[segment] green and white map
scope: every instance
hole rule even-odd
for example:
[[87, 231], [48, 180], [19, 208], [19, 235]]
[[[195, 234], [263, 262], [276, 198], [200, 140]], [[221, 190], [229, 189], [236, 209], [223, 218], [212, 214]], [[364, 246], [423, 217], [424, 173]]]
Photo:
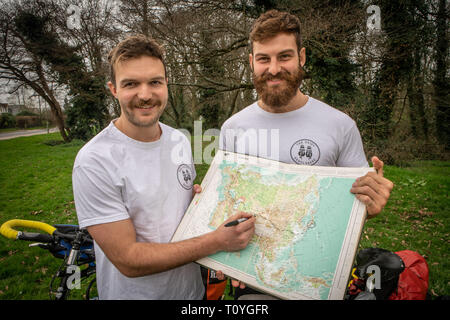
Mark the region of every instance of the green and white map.
[[227, 152], [218, 151], [202, 183], [203, 191], [195, 196], [171, 241], [178, 241], [201, 235], [215, 229], [231, 216], [241, 211], [256, 215], [255, 236], [246, 248], [238, 252], [220, 252], [196, 262], [212, 269], [219, 270], [230, 277], [243, 281], [246, 285], [283, 299], [339, 299], [343, 298], [365, 218], [365, 206], [349, 191], [355, 179], [367, 173], [372, 168], [343, 168], [304, 166], [289, 164]]

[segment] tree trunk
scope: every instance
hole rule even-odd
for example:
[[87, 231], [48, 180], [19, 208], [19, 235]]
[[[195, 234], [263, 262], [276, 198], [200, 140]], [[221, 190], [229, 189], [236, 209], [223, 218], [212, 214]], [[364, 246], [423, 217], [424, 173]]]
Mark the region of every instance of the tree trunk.
[[66, 129], [63, 112], [61, 106], [53, 94], [53, 91], [50, 89], [42, 71], [42, 68], [39, 64], [37, 67], [37, 74], [39, 78], [39, 82], [41, 86], [40, 86], [33, 82], [31, 86], [38, 94], [46, 100], [50, 107], [51, 111], [64, 142], [69, 142], [71, 140], [67, 134]]
[[446, 0], [440, 0], [438, 10], [436, 27], [437, 31], [436, 52], [436, 63], [435, 78], [433, 82], [435, 94], [434, 95], [434, 100], [436, 107], [436, 124], [437, 136], [440, 142], [445, 146], [446, 150], [450, 150], [450, 131], [449, 124], [450, 120], [449, 101], [450, 84], [446, 74], [447, 70], [448, 37], [447, 34], [447, 15]]
[[413, 52], [410, 53], [411, 65], [412, 69], [409, 74], [407, 93], [409, 101], [411, 128], [414, 138], [424, 138], [428, 141], [428, 122], [425, 116], [425, 105], [423, 94], [423, 88], [424, 86], [422, 72], [422, 59], [421, 46], [416, 44]]

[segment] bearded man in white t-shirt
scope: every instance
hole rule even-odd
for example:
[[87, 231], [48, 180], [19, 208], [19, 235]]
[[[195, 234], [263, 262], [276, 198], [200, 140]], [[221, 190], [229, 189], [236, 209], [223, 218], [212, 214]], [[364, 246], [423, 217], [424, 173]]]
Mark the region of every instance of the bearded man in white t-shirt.
[[[253, 82], [259, 97], [258, 101], [230, 117], [222, 126], [220, 137], [220, 149], [290, 163], [309, 165], [349, 167], [364, 167], [368, 166], [361, 139], [356, 123], [346, 114], [318, 100], [303, 94], [299, 88], [302, 81], [302, 68], [306, 61], [306, 54], [302, 44], [299, 19], [286, 12], [272, 10], [263, 14], [255, 21], [250, 34], [251, 52], [248, 57], [253, 74]], [[375, 171], [357, 179], [350, 191], [366, 205], [369, 219], [379, 214], [387, 202], [394, 184], [383, 176], [383, 162], [376, 157], [371, 158]], [[233, 280], [234, 287], [239, 285]]]
[[[193, 191], [201, 192], [200, 186], [193, 184], [195, 173], [189, 141], [182, 133], [158, 121], [168, 101], [167, 79], [162, 49], [155, 41], [144, 36], [132, 36], [119, 43], [110, 53], [111, 80], [108, 84], [110, 91], [121, 105], [121, 115], [82, 148], [76, 158], [73, 171], [73, 185], [75, 204], [80, 227], [85, 227], [94, 239], [97, 271], [97, 286], [100, 299], [203, 299], [204, 289], [199, 266], [194, 261], [219, 251], [234, 251], [244, 249], [254, 234], [254, 217], [245, 213], [240, 213], [230, 218], [214, 231], [202, 236], [170, 244], [171, 238], [192, 199]], [[223, 224], [242, 217], [249, 219], [233, 228], [225, 228]]]

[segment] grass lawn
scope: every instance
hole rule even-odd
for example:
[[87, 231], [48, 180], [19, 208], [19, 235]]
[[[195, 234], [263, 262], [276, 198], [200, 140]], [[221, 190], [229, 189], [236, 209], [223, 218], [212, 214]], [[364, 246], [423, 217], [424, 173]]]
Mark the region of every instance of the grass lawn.
[[[402, 168], [389, 166], [385, 167], [385, 175], [396, 184], [388, 205], [382, 214], [366, 223], [360, 247], [379, 247], [394, 251], [408, 249], [416, 251], [425, 256], [430, 268], [430, 295], [450, 295], [449, 236], [449, 190], [450, 162], [427, 161], [412, 163], [410, 167]], [[33, 136], [0, 141], [0, 223], [16, 218], [44, 221], [50, 224], [63, 223], [77, 224], [77, 220], [73, 200], [71, 181], [71, 175], [74, 158], [84, 142], [74, 141], [68, 144], [44, 143], [50, 140], [60, 140], [59, 132], [54, 134]], [[0, 299], [48, 299], [48, 288], [52, 276], [63, 260], [54, 259], [49, 253], [38, 248], [29, 248], [27, 242], [10, 240], [0, 237]], [[207, 172], [208, 165], [197, 165], [197, 184]], [[75, 290], [75, 298], [81, 298], [83, 294], [82, 290]]]

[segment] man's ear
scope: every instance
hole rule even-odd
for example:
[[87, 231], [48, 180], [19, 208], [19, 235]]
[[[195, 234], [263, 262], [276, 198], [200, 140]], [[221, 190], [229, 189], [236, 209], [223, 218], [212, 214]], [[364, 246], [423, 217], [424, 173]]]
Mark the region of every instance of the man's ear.
[[110, 80], [107, 84], [110, 90], [110, 91], [115, 98], [117, 98], [117, 91], [115, 86]]
[[300, 50], [299, 55], [299, 59], [301, 67], [303, 67], [305, 65], [306, 61], [306, 50], [304, 47]]
[[249, 61], [252, 72], [254, 72], [253, 61], [253, 56], [250, 52], [249, 57]]

